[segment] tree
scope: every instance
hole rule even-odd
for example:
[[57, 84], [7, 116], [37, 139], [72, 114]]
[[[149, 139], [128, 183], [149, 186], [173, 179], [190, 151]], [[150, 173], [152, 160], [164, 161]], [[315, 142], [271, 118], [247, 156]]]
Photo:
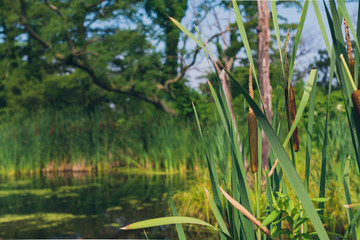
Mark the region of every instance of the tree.
[[[258, 35], [258, 67], [260, 86], [261, 93], [264, 103], [264, 111], [270, 123], [272, 122], [272, 103], [271, 99], [272, 95], [272, 88], [270, 82], [270, 66], [269, 51], [270, 33], [269, 22], [270, 18], [270, 14], [267, 1], [257, 0], [258, 14], [258, 29], [257, 27]], [[270, 147], [269, 143], [263, 130], [262, 133], [262, 167], [267, 167], [269, 155]]]
[[[93, 89], [87, 96], [94, 94], [94, 99], [103, 98], [108, 92], [112, 92], [149, 103], [157, 108], [172, 114], [176, 114], [176, 106], [173, 102], [176, 97], [169, 87], [177, 83], [181, 90], [189, 91], [182, 81], [187, 71], [196, 62], [196, 56], [200, 49], [196, 49], [192, 52], [189, 65], [183, 61], [178, 65], [178, 51], [179, 31], [167, 18], [167, 14], [177, 16], [181, 18], [185, 15], [187, 1], [173, 1], [174, 5], [169, 5], [169, 1], [161, 2], [165, 7], [165, 13], [160, 9], [150, 9], [149, 5], [151, 1], [130, 0], [126, 1], [94, 0], [63, 1], [57, 0], [34, 1], [24, 0], [6, 0], [1, 3], [0, 28], [3, 40], [0, 44], [1, 53], [0, 61], [7, 67], [2, 67], [3, 87], [7, 93], [5, 98], [10, 98], [16, 102], [5, 100], [6, 104], [26, 103], [28, 98], [33, 98], [35, 104], [49, 102], [44, 97], [47, 90], [46, 84], [62, 83], [66, 80], [72, 87]], [[164, 28], [164, 32], [157, 33], [157, 38], [165, 43], [165, 61], [163, 61], [161, 50], [157, 49], [149, 39], [154, 24], [158, 24]], [[149, 14], [161, 16], [152, 18], [154, 22], [146, 24], [141, 12], [144, 8], [144, 3], [148, 6]]]
[[177, 75], [178, 61], [178, 46], [180, 35], [180, 29], [170, 21], [169, 22], [169, 17], [172, 17], [176, 19], [181, 22], [182, 19], [185, 15], [188, 5], [188, 0], [145, 0], [145, 9], [152, 20], [162, 28], [164, 32], [165, 42], [165, 72], [173, 77]]

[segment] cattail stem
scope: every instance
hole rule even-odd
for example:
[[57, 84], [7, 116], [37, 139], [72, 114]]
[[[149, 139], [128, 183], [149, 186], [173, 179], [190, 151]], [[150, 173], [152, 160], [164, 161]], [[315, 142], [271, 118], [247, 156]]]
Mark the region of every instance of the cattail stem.
[[[250, 157], [251, 169], [253, 173], [257, 172], [258, 168], [258, 143], [257, 134], [258, 136], [257, 129], [257, 120], [255, 115], [251, 107], [249, 105], [248, 124], [249, 137]], [[250, 65], [249, 72], [249, 94], [253, 100], [254, 97], [252, 81], [252, 74], [251, 67]]]

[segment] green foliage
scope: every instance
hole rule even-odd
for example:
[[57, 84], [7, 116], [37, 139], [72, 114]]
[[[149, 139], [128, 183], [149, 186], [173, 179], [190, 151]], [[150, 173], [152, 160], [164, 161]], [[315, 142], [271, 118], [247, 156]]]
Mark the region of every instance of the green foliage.
[[273, 194], [272, 197], [272, 207], [273, 211], [269, 212], [266, 218], [262, 222], [263, 226], [267, 225], [271, 225], [271, 234], [272, 238], [277, 238], [286, 237], [289, 239], [310, 239], [316, 236], [316, 232], [308, 233], [302, 232], [303, 224], [309, 221], [309, 219], [301, 203], [295, 203], [287, 196], [277, 191], [277, 201]]

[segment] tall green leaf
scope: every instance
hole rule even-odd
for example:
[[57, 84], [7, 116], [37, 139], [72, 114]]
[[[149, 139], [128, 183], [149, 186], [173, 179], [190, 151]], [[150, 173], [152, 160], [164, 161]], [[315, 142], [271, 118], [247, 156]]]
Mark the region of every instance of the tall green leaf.
[[[179, 239], [182, 240], [186, 240], [186, 237], [183, 229], [181, 225], [182, 224], [175, 224]], [[169, 199], [171, 208], [172, 210], [172, 214], [175, 216], [177, 216], [177, 213], [174, 203], [170, 194], [170, 192], [168, 192]]]

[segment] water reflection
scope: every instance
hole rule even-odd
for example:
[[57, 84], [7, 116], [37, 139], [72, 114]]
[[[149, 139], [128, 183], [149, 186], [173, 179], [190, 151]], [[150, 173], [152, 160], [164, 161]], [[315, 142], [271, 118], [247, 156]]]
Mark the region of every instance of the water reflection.
[[[58, 176], [52, 175], [37, 177], [18, 177], [14, 179], [4, 178], [0, 179], [0, 237], [5, 238], [139, 238], [145, 238], [142, 230], [136, 231], [121, 231], [117, 228], [132, 222], [156, 217], [169, 216], [167, 194], [167, 189], [180, 191], [187, 188], [186, 177], [175, 175], [170, 176], [123, 173], [108, 173], [99, 175]], [[170, 239], [177, 238], [173, 227], [163, 227], [147, 229], [148, 238], [166, 238]]]

